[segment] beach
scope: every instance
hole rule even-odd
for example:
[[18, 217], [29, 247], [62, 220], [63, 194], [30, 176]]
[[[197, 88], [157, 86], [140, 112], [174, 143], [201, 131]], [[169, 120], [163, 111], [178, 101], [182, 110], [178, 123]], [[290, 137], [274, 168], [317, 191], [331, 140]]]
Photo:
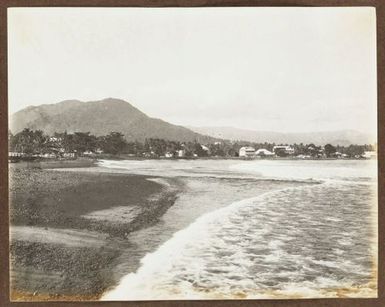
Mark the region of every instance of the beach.
[[11, 167], [11, 283], [13, 300], [114, 300], [268, 298], [345, 297], [373, 297], [376, 293], [376, 245], [375, 166], [374, 161], [285, 161], [179, 160], [171, 161], [149, 160], [99, 160], [90, 165], [73, 165], [52, 169], [33, 167]]
[[[176, 196], [176, 189], [171, 190], [145, 176], [84, 172], [61, 172], [46, 168], [52, 166], [58, 167], [58, 163], [51, 165], [34, 163], [28, 165], [10, 164], [10, 225], [11, 241], [10, 245], [11, 267], [11, 300], [80, 299], [98, 299], [104, 290], [116, 282], [110, 272], [120, 254], [128, 245], [126, 238], [132, 231], [150, 225], [172, 205]], [[89, 163], [77, 165], [73, 163], [60, 163], [60, 167], [90, 167]], [[119, 208], [117, 212], [110, 208]]]

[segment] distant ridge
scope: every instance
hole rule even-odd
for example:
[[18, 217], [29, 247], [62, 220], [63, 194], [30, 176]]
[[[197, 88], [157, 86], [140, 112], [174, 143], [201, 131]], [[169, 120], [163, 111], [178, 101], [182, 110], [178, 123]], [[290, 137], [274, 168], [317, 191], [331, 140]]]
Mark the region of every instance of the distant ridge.
[[84, 102], [77, 100], [67, 100], [53, 104], [44, 104], [37, 106], [29, 106], [11, 115], [10, 120], [10, 129], [12, 133], [20, 132], [23, 128], [39, 129], [50, 135], [56, 132], [90, 132], [98, 136], [107, 134], [114, 131], [123, 133], [128, 141], [142, 141], [146, 138], [159, 138], [177, 141], [197, 141], [201, 143], [211, 143], [222, 139], [251, 142], [264, 143], [264, 142], [290, 144], [298, 143], [322, 145], [329, 144], [346, 146], [352, 144], [372, 144], [377, 141], [373, 136], [352, 130], [346, 130], [322, 132], [288, 133], [283, 133], [267, 131], [258, 131], [227, 127], [185, 127], [172, 124], [157, 118], [151, 118], [124, 100], [113, 98], [107, 98], [102, 100]]
[[330, 131], [324, 132], [287, 133], [283, 133], [267, 131], [258, 131], [234, 128], [232, 127], [194, 127], [188, 126], [188, 128], [195, 132], [211, 136], [212, 137], [233, 140], [239, 140], [260, 143], [268, 142], [272, 143], [281, 144], [279, 143], [288, 144], [301, 143], [308, 144], [312, 143], [316, 145], [323, 145], [328, 144], [346, 146], [352, 144], [372, 144], [376, 142], [376, 138], [368, 134], [361, 133], [357, 131], [351, 130]]
[[128, 141], [142, 141], [146, 138], [161, 138], [169, 140], [182, 141], [192, 141], [196, 140], [203, 143], [214, 142], [215, 138], [199, 134], [184, 127], [171, 124], [160, 119], [152, 118], [148, 116], [124, 100], [113, 98], [107, 98], [102, 100], [96, 101], [83, 102], [78, 100], [68, 100], [53, 104], [45, 104], [37, 106], [31, 106], [23, 109], [13, 114], [10, 118], [10, 129], [12, 133], [20, 132], [23, 128], [39, 129], [48, 134], [67, 131], [68, 133], [79, 132], [90, 132], [98, 136], [107, 134], [114, 131], [123, 133]]

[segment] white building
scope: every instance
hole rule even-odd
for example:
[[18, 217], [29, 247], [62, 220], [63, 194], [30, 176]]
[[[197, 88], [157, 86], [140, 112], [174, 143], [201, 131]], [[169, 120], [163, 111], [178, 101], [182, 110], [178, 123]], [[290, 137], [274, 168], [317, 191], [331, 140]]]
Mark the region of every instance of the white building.
[[185, 157], [186, 153], [187, 152], [183, 149], [179, 150], [177, 152], [178, 157], [183, 158], [181, 157]]
[[73, 152], [67, 152], [69, 153], [65, 153], [64, 152], [63, 157], [68, 158], [75, 158], [76, 154]]
[[273, 156], [276, 155], [272, 152], [266, 149], [258, 149], [255, 154], [257, 156]]
[[40, 156], [43, 156], [41, 157], [48, 158], [56, 158], [56, 155], [53, 153], [46, 153]]
[[201, 145], [202, 150], [207, 151], [205, 152], [209, 152], [210, 151], [208, 147], [204, 145]]
[[377, 154], [376, 151], [365, 151], [363, 155], [361, 156], [364, 158], [369, 159], [376, 158]]
[[255, 149], [253, 147], [245, 146], [246, 147], [241, 147], [239, 151], [239, 157], [255, 157], [256, 153]]
[[9, 157], [21, 157], [25, 156], [25, 154], [20, 152], [9, 152]]

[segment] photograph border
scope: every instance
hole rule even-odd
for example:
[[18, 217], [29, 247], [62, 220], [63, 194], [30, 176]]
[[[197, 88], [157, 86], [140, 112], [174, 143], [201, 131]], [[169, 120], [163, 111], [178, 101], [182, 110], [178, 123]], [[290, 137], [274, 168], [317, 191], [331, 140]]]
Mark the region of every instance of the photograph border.
[[[0, 306], [77, 306], [81, 305], [94, 306], [181, 306], [232, 306], [236, 307], [257, 306], [271, 307], [284, 306], [298, 306], [302, 307], [311, 306], [344, 306], [348, 307], [361, 306], [375, 307], [385, 306], [385, 212], [384, 208], [385, 198], [385, 112], [385, 1], [377, 0], [378, 1], [356, 0], [352, 1], [306, 0], [297, 1], [281, 0], [260, 1], [256, 0], [167, 0], [163, 1], [149, 0], [44, 0], [2, 0], [0, 4], [0, 142], [0, 278]], [[265, 7], [333, 7], [356, 6], [368, 6], [376, 8], [377, 24], [377, 90], [378, 158], [378, 227], [379, 231], [378, 242], [379, 259], [378, 264], [378, 298], [340, 298], [269, 300], [209, 300], [179, 301], [175, 300], [165, 301], [151, 301], [97, 302], [93, 301], [75, 302], [66, 301], [32, 302], [9, 302], [9, 216], [8, 193], [8, 102], [7, 55], [7, 8], [18, 7]]]

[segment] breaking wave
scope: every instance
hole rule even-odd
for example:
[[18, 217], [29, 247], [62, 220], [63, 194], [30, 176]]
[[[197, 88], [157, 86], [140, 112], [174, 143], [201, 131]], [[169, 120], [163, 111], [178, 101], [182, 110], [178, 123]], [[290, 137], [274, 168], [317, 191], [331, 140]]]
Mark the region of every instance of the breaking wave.
[[[141, 264], [138, 270], [125, 276], [117, 287], [104, 295], [102, 300], [152, 300], [181, 299], [283, 298], [332, 297], [376, 297], [376, 229], [373, 223], [376, 214], [374, 205], [376, 197], [372, 178], [365, 173], [354, 171], [349, 173], [337, 171], [333, 179], [318, 174], [323, 180], [323, 184], [308, 184], [292, 186], [235, 202], [225, 207], [202, 215], [187, 227], [177, 232], [156, 250], [141, 259]], [[230, 167], [238, 171], [245, 166], [236, 165]], [[247, 172], [251, 174], [250, 164]], [[306, 174], [301, 179], [310, 177]]]

